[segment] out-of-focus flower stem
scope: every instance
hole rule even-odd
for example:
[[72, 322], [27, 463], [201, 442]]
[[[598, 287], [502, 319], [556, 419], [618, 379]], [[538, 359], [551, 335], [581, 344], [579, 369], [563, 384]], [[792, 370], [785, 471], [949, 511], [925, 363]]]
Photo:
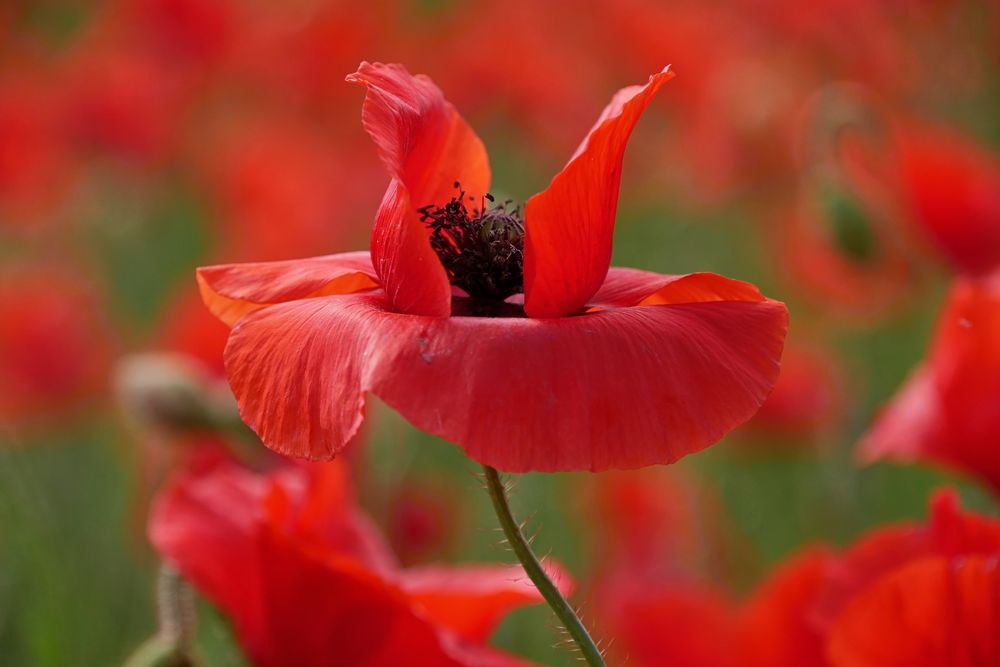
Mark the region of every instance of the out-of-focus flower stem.
[[497, 470], [489, 466], [483, 466], [487, 486], [494, 509], [506, 538], [528, 576], [535, 585], [577, 646], [589, 667], [605, 667], [603, 656], [579, 617], [548, 575], [537, 557], [533, 552], [520, 527], [512, 516], [504, 485]]
[[160, 570], [157, 585], [157, 599], [159, 628], [157, 634], [145, 642], [126, 660], [124, 667], [196, 667], [196, 663], [192, 656], [192, 649], [195, 638], [195, 604], [193, 592], [173, 568], [163, 564]]

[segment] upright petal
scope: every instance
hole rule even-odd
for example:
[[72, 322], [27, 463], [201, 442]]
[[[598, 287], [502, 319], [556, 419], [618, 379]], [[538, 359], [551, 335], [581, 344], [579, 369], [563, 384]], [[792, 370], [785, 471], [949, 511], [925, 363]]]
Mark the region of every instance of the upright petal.
[[210, 266], [197, 269], [197, 278], [203, 301], [216, 317], [231, 326], [248, 313], [268, 305], [315, 296], [348, 293], [377, 287], [374, 268], [367, 252], [352, 252], [305, 259]]
[[490, 183], [490, 170], [486, 151], [480, 139], [430, 79], [423, 75], [412, 75], [401, 65], [362, 62], [357, 72], [347, 76], [347, 81], [366, 87], [367, 91], [362, 113], [363, 125], [375, 144], [382, 161], [392, 176], [402, 182], [416, 206], [446, 203], [455, 192], [454, 183], [458, 180], [467, 192], [477, 197], [486, 193]]
[[641, 114], [659, 89], [673, 74], [665, 67], [644, 85], [627, 87], [616, 93], [570, 161], [545, 190], [528, 200], [525, 210], [526, 233], [524, 265], [525, 308], [530, 317], [541, 318], [566, 316], [578, 311], [602, 285], [609, 268], [623, 156], [627, 141]]
[[429, 243], [426, 229], [417, 216], [417, 209], [428, 204], [442, 205], [457, 194], [456, 183], [477, 199], [489, 189], [490, 173], [487, 154], [482, 142], [430, 79], [422, 75], [412, 76], [402, 65], [364, 64], [346, 80], [366, 87], [367, 91], [362, 113], [362, 121], [392, 179], [375, 220], [371, 248], [375, 269], [394, 308], [400, 312], [432, 316], [447, 316], [450, 312], [450, 286], [445, 272]]
[[375, 219], [371, 240], [371, 257], [376, 272], [394, 309], [402, 313], [441, 317], [449, 316], [451, 309], [451, 286], [445, 270], [428, 240], [424, 226], [419, 219], [406, 188], [398, 179], [394, 178], [389, 185]]

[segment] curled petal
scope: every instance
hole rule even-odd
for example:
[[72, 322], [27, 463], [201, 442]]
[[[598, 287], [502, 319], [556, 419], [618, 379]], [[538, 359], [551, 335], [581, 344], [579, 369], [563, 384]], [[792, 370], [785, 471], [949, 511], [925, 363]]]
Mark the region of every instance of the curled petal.
[[673, 74], [666, 69], [652, 76], [647, 84], [621, 89], [614, 97], [567, 165], [555, 177], [547, 189], [528, 200], [525, 210], [526, 235], [524, 259], [525, 310], [533, 318], [549, 318], [570, 315], [580, 310], [602, 285], [609, 268], [622, 162], [626, 143], [639, 117], [659, 89]]
[[375, 393], [420, 429], [461, 445], [474, 460], [508, 471], [603, 470], [671, 462], [707, 446], [753, 415], [774, 384], [787, 325], [785, 305], [765, 299], [671, 304], [606, 310], [575, 317], [549, 320], [469, 317], [427, 318], [390, 312], [384, 299], [373, 293], [312, 299], [278, 305], [249, 315], [233, 330], [226, 352], [226, 367], [244, 419], [275, 451], [315, 459], [331, 458], [361, 425], [365, 391]]
[[480, 139], [429, 78], [422, 75], [413, 76], [401, 65], [362, 62], [357, 72], [347, 76], [347, 81], [364, 86], [367, 90], [362, 113], [363, 125], [375, 144], [381, 159], [392, 176], [400, 180], [418, 207], [429, 204], [444, 204], [454, 195], [454, 182], [459, 181], [465, 190], [477, 197], [488, 192], [490, 179], [488, 157]]
[[216, 317], [231, 326], [248, 313], [272, 304], [318, 296], [348, 293], [370, 289], [378, 286], [372, 264], [367, 252], [352, 252], [305, 259], [209, 266], [197, 269], [197, 278], [203, 301]]
[[431, 204], [442, 205], [456, 195], [455, 183], [477, 198], [488, 191], [490, 178], [488, 159], [483, 143], [430, 79], [422, 75], [412, 76], [403, 66], [363, 63], [357, 72], [348, 76], [347, 80], [367, 88], [362, 114], [362, 123], [378, 149], [379, 155], [392, 177], [375, 220], [371, 244], [372, 257], [376, 271], [394, 309], [400, 312], [432, 316], [447, 316], [450, 311], [450, 285], [446, 274], [428, 240], [427, 231], [417, 216], [417, 208]]
[[718, 301], [747, 301], [762, 300], [763, 296], [754, 285], [711, 273], [699, 273], [680, 275], [665, 275], [637, 269], [613, 267], [609, 270], [605, 281], [589, 303], [597, 307], [627, 307], [639, 305], [673, 304]]

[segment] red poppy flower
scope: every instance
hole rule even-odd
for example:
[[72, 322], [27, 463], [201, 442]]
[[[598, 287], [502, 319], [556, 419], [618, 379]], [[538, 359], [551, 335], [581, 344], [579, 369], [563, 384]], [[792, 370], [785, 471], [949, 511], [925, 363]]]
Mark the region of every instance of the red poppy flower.
[[1000, 266], [1000, 160], [979, 145], [955, 132], [922, 124], [910, 123], [902, 125], [897, 133], [899, 174], [902, 189], [914, 221], [938, 251], [956, 270], [973, 275], [982, 275]]
[[952, 287], [937, 326], [937, 331], [926, 359], [913, 373], [859, 443], [858, 450], [863, 460], [929, 461], [960, 469], [978, 476], [1000, 492], [1000, 460], [996, 447], [1000, 433], [1000, 278], [998, 274], [979, 280], [959, 277]]
[[153, 508], [149, 531], [154, 546], [196, 587], [231, 618], [237, 635], [254, 664], [264, 667], [293, 664], [304, 667], [326, 665], [381, 667], [409, 664], [419, 655], [421, 665], [457, 667], [516, 666], [524, 663], [483, 645], [502, 617], [514, 608], [542, 600], [519, 568], [478, 566], [400, 569], [368, 519], [356, 509], [341, 464], [290, 467], [262, 476], [225, 461], [195, 466], [167, 486]]
[[402, 66], [364, 64], [348, 79], [367, 88], [362, 119], [392, 177], [374, 224], [370, 253], [352, 253], [295, 261], [200, 268], [199, 280], [207, 306], [234, 327], [226, 350], [227, 371], [243, 417], [269, 447], [286, 454], [320, 459], [333, 457], [362, 423], [365, 394], [372, 391], [417, 427], [461, 445], [475, 460], [507, 471], [627, 468], [670, 462], [709, 445], [753, 414], [775, 382], [787, 321], [785, 306], [762, 296], [752, 285], [705, 273], [669, 277], [632, 269], [608, 269], [624, 144], [643, 109], [671, 75], [667, 70], [616, 94], [576, 153], [545, 191], [527, 201], [524, 220], [509, 206], [486, 207], [490, 173], [483, 144], [428, 78], [411, 76]]

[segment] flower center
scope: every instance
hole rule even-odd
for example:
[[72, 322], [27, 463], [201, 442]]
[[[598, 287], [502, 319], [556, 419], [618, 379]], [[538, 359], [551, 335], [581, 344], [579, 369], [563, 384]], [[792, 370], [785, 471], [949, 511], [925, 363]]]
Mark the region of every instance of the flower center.
[[418, 209], [422, 221], [431, 231], [430, 242], [441, 261], [452, 284], [462, 289], [474, 300], [490, 303], [500, 303], [509, 296], [523, 291], [523, 270], [524, 224], [519, 207], [512, 206], [510, 201], [497, 205], [490, 194], [486, 194], [479, 207], [470, 209], [466, 205], [466, 195], [457, 181], [455, 186], [459, 194], [442, 207], [431, 204]]

